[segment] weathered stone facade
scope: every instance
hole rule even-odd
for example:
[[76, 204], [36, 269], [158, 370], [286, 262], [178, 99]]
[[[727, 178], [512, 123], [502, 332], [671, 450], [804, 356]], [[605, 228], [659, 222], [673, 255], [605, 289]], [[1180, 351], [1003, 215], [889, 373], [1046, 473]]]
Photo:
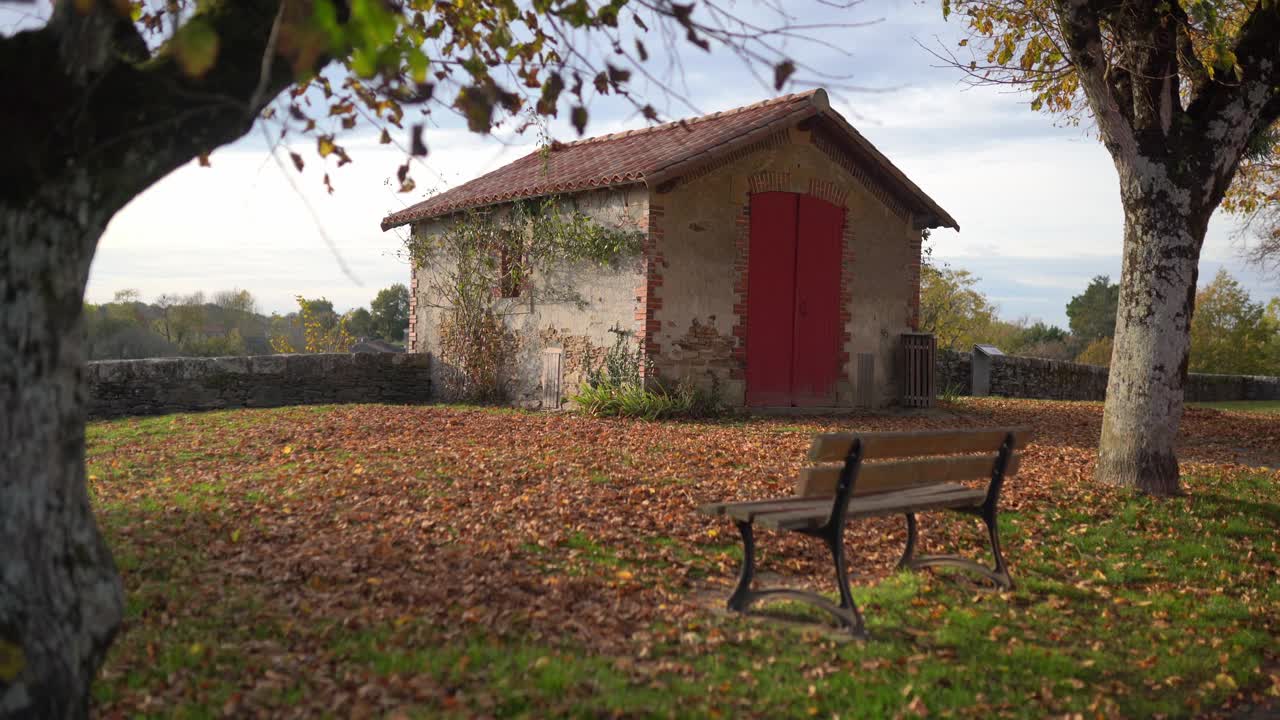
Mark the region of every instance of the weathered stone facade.
[[[1105, 400], [1108, 377], [1108, 368], [1093, 365], [1018, 356], [991, 357], [991, 395], [1016, 398], [1099, 401]], [[1189, 402], [1252, 400], [1280, 400], [1280, 377], [1216, 375], [1191, 373], [1184, 389], [1185, 400]], [[970, 352], [960, 352], [944, 349], [937, 352], [937, 386], [940, 391], [966, 395], [971, 393], [972, 356]]]
[[[714, 382], [729, 405], [744, 403], [749, 275], [750, 194], [775, 191], [807, 194], [845, 208], [839, 313], [842, 329], [837, 404], [854, 405], [856, 379], [851, 358], [857, 353], [871, 353], [875, 359], [873, 387], [866, 395], [876, 407], [890, 405], [899, 399], [897, 356], [901, 333], [912, 331], [917, 312], [921, 231], [915, 227], [910, 213], [861, 173], [852, 174], [849, 169], [858, 165], [833, 143], [815, 139], [815, 133], [792, 127], [769, 136], [744, 153], [736, 153], [652, 196], [652, 207], [661, 207], [662, 232], [654, 237], [661, 277], [652, 285], [648, 319], [655, 367], [661, 376], [709, 386]], [[667, 351], [692, 336], [702, 338], [705, 346], [697, 353]]]
[[99, 418], [222, 409], [356, 402], [391, 403], [427, 402], [431, 397], [430, 358], [425, 355], [389, 353], [282, 355], [212, 358], [169, 358], [88, 362], [85, 370], [89, 418]]
[[[825, 92], [817, 89], [678, 123], [552, 146], [383, 219], [384, 229], [411, 223], [417, 238], [444, 232], [463, 208], [487, 208], [497, 213], [512, 200], [556, 194], [605, 225], [638, 229], [645, 237], [639, 256], [615, 268], [581, 267], [557, 269], [558, 279], [580, 291], [583, 303], [560, 303], [539, 296], [537, 284], [551, 279], [532, 277], [532, 290], [499, 309], [520, 347], [504, 387], [513, 403], [532, 406], [547, 402], [542, 383], [570, 395], [591, 362], [616, 340], [611, 329], [630, 331], [660, 381], [714, 388], [728, 406], [745, 406], [749, 374], [756, 394], [771, 381], [791, 390], [753, 395], [753, 403], [883, 407], [899, 401], [901, 335], [918, 327], [921, 237], [924, 227], [958, 227], [957, 223], [830, 108]], [[439, 355], [439, 326], [444, 308], [434, 271], [416, 268], [412, 280], [410, 351]], [[766, 203], [790, 201], [779, 196], [755, 197], [757, 235], [757, 293], [750, 296], [753, 195], [788, 192], [796, 202], [797, 226], [779, 231], [761, 219], [777, 218]], [[788, 302], [795, 315], [794, 333], [764, 318]], [[766, 256], [784, 245], [794, 250], [795, 276]], [[447, 362], [436, 362], [436, 388], [451, 371]], [[763, 337], [748, 338], [749, 307], [757, 308], [751, 327]], [[768, 271], [776, 267], [785, 279], [771, 286]], [[800, 205], [809, 224], [801, 237]], [[758, 364], [748, 374], [748, 348]], [[782, 343], [793, 352], [788, 367]]]
[[[562, 347], [563, 373], [560, 386], [566, 394], [574, 391], [617, 339], [610, 329], [626, 330], [643, 343], [645, 326], [638, 308], [645, 308], [649, 285], [645, 270], [652, 263], [647, 250], [639, 256], [621, 259], [615, 267], [604, 267], [586, 262], [554, 269], [542, 276], [535, 275], [516, 297], [499, 299], [499, 311], [517, 343], [516, 357], [505, 380], [508, 397], [513, 404], [536, 407], [541, 405], [543, 350]], [[640, 185], [569, 195], [562, 202], [605, 226], [648, 233], [651, 214], [647, 189]], [[450, 369], [438, 355], [440, 322], [446, 303], [441, 299], [428, 269], [416, 268], [412, 280], [411, 353], [429, 353], [436, 357], [432, 383], [443, 392]], [[451, 219], [447, 217], [414, 225], [414, 233], [440, 233]], [[570, 297], [560, 292], [571, 289]]]

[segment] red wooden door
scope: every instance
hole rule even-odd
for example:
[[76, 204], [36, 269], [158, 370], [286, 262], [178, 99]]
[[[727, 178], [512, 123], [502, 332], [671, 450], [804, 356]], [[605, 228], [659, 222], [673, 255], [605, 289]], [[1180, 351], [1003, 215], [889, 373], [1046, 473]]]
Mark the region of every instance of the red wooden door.
[[840, 318], [839, 313], [841, 267], [841, 245], [844, 216], [844, 208], [809, 196], [800, 196], [798, 200], [796, 282], [792, 388], [793, 404], [800, 406], [834, 406], [836, 399], [835, 392], [840, 370], [839, 363]]
[[746, 399], [749, 406], [819, 406], [835, 404], [835, 388], [839, 373], [841, 243], [844, 209], [821, 200], [792, 193], [772, 192], [752, 195], [748, 269]]
[[793, 193], [770, 192], [751, 195], [748, 265], [746, 401], [749, 406], [779, 406], [791, 404], [791, 383], [793, 356], [797, 213], [796, 197]]

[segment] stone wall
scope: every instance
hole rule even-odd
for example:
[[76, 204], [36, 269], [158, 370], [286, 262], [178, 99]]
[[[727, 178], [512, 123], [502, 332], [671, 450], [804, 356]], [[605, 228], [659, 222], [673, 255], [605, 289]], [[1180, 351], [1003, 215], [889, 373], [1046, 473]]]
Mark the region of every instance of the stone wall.
[[354, 402], [410, 403], [427, 401], [431, 398], [430, 357], [424, 354], [362, 353], [354, 354], [282, 355], [214, 358], [167, 358], [89, 362], [86, 367], [89, 418], [99, 418], [232, 408]]
[[[1107, 368], [1077, 363], [1016, 356], [992, 357], [991, 395], [1017, 398], [1104, 401], [1108, 375]], [[1185, 399], [1190, 402], [1249, 400], [1280, 400], [1280, 377], [1216, 375], [1191, 373], [1185, 391]], [[937, 352], [937, 386], [942, 393], [951, 388], [956, 394], [967, 395], [971, 393], [971, 353], [943, 349]]]
[[970, 395], [972, 391], [972, 354], [968, 352], [961, 352], [945, 349], [938, 349], [936, 357], [936, 387], [939, 394]]
[[1191, 401], [1209, 402], [1241, 400], [1280, 400], [1280, 377], [1256, 376], [1239, 376], [1192, 373], [1186, 391], [1186, 400]]

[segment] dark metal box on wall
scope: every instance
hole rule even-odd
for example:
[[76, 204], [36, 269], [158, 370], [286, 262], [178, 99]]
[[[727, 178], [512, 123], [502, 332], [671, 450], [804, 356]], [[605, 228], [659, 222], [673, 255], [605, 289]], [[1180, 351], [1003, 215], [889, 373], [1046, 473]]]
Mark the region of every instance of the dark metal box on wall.
[[992, 345], [984, 344], [976, 344], [973, 351], [971, 367], [972, 377], [972, 396], [981, 397], [990, 395], [992, 357], [1004, 357], [1004, 353], [998, 348]]

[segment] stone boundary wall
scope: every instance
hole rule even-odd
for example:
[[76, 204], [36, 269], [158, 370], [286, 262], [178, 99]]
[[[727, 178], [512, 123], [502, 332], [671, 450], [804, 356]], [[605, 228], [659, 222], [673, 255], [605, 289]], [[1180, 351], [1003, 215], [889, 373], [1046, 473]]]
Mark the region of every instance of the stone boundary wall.
[[972, 392], [972, 353], [939, 348], [936, 353], [936, 370], [935, 385], [939, 395], [947, 394], [969, 396]]
[[425, 354], [379, 353], [279, 355], [209, 358], [165, 358], [88, 362], [85, 369], [89, 417], [93, 419], [187, 411], [353, 402], [396, 403], [424, 402], [431, 399], [430, 356]]
[[[992, 357], [990, 395], [1034, 399], [1079, 400], [1105, 400], [1108, 368], [1077, 363], [1017, 356]], [[1190, 402], [1204, 402], [1250, 400], [1280, 400], [1280, 377], [1203, 374], [1191, 373], [1185, 391], [1185, 399]], [[950, 391], [960, 395], [970, 395], [972, 353], [940, 349], [937, 354], [937, 386], [940, 393]]]

